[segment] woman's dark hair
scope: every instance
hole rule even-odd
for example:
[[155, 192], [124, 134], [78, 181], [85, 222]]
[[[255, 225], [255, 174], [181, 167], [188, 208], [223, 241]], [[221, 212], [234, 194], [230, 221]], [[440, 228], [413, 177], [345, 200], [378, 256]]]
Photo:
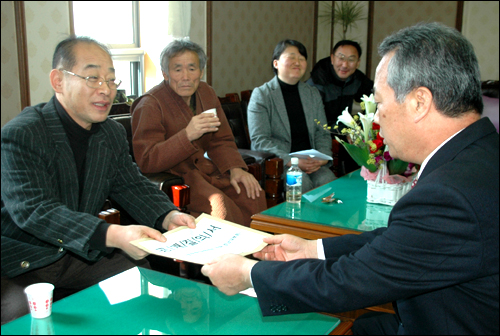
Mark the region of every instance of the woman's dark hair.
[[275, 48], [273, 54], [272, 64], [271, 65], [276, 76], [277, 74], [277, 70], [274, 66], [274, 60], [279, 60], [280, 57], [287, 47], [291, 46], [295, 46], [298, 50], [301, 55], [305, 57], [306, 61], [307, 59], [307, 52], [305, 46], [301, 43], [295, 40], [287, 39], [280, 41]]

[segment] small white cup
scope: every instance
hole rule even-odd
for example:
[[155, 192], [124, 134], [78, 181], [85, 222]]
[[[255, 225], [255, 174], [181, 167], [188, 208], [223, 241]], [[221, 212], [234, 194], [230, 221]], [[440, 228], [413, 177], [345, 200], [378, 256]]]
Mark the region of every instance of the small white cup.
[[215, 117], [217, 117], [217, 113], [216, 108], [211, 108], [213, 109], [210, 109], [206, 111], [202, 112], [203, 113], [213, 113]]
[[47, 283], [37, 283], [29, 286], [25, 288], [25, 292], [27, 296], [29, 306], [32, 318], [45, 318], [51, 315], [52, 310], [53, 296], [54, 285]]
[[[216, 108], [211, 108], [213, 109], [210, 109], [206, 111], [202, 112], [203, 113], [213, 113], [215, 118], [216, 116], [217, 118], [217, 113]], [[212, 128], [216, 128], [216, 126], [211, 126]]]

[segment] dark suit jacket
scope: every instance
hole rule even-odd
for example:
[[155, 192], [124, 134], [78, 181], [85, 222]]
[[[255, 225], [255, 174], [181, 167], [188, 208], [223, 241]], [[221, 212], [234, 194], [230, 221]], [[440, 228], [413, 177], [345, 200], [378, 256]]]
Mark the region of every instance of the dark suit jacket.
[[158, 218], [166, 212], [176, 208], [164, 193], [156, 188], [141, 174], [131, 158], [124, 128], [110, 118], [102, 123], [99, 131], [90, 137], [86, 159], [85, 184], [80, 201], [75, 159], [67, 137], [58, 115], [52, 98], [48, 103], [29, 107], [2, 128], [1, 160], [2, 170], [1, 207], [2, 249], [2, 274], [11, 277], [53, 263], [69, 251], [91, 261], [99, 260], [104, 253], [89, 248], [89, 240], [103, 220], [96, 217], [108, 196], [116, 201], [143, 225], [153, 226]]
[[252, 279], [263, 315], [273, 315], [319, 311], [335, 313], [396, 301], [403, 334], [498, 334], [499, 296], [499, 177], [499, 137], [490, 121], [484, 118], [466, 128], [447, 143], [429, 160], [416, 186], [395, 205], [390, 215], [388, 227], [357, 235], [347, 235], [323, 240], [326, 260], [300, 260], [288, 262], [259, 262], [252, 269]]

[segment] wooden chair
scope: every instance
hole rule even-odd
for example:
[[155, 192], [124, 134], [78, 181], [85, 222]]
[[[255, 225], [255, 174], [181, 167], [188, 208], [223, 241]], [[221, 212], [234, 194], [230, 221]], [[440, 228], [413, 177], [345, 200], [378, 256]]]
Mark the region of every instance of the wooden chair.
[[[174, 174], [164, 172], [160, 173], [148, 174], [143, 174], [158, 187], [158, 188], [166, 193], [174, 204], [182, 211], [187, 212], [187, 206], [190, 202], [190, 196], [189, 187], [184, 182], [183, 178]], [[118, 122], [124, 126], [127, 134], [127, 138], [129, 145], [129, 152], [134, 162], [136, 161], [133, 152], [131, 123], [131, 115], [129, 112], [128, 114], [114, 115], [108, 117]], [[118, 209], [121, 211], [124, 209]]]
[[332, 139], [332, 155], [333, 161], [332, 165], [330, 169], [337, 177], [341, 177], [339, 166], [340, 164], [339, 156], [340, 146], [342, 146], [336, 139]]
[[253, 90], [244, 90], [246, 91], [241, 91], [241, 101], [247, 101], [245, 102], [249, 103], [252, 91]]
[[228, 93], [227, 95], [226, 93], [226, 98], [228, 98], [230, 102], [236, 102], [240, 103], [240, 99], [238, 93]]
[[98, 215], [98, 217], [106, 221], [107, 223], [112, 224], [121, 224], [120, 215], [120, 211], [119, 211], [111, 206], [111, 202], [107, 199], [101, 211]]
[[[252, 91], [253, 90], [244, 90], [246, 91], [241, 91], [241, 103], [244, 119], [246, 124], [248, 125], [247, 110], [249, 103]], [[247, 130], [248, 132], [248, 128], [247, 126]]]

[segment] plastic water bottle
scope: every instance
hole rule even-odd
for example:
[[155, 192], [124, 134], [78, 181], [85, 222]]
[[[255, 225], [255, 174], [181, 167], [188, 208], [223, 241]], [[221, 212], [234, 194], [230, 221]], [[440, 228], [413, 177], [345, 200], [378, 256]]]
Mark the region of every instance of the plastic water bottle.
[[301, 199], [302, 191], [302, 172], [298, 166], [299, 159], [296, 157], [291, 157], [291, 166], [287, 173], [286, 178], [286, 201], [292, 203], [300, 203]]

